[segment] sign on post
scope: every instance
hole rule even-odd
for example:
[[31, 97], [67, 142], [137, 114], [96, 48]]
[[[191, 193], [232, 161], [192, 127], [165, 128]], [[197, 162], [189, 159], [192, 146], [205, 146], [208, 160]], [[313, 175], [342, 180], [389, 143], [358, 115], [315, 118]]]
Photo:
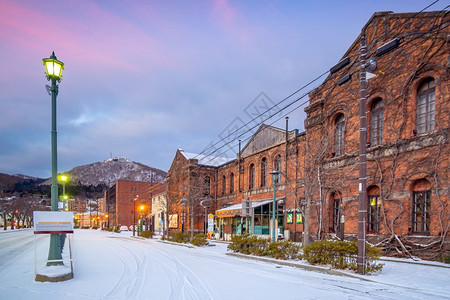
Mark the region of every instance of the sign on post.
[[252, 201], [248, 199], [243, 199], [242, 202], [242, 209], [241, 216], [243, 217], [247, 217], [251, 216], [252, 205]]
[[73, 233], [73, 212], [68, 212], [46, 211], [33, 211], [34, 225], [34, 234], [43, 234], [66, 233]]
[[208, 238], [210, 239], [213, 233], [214, 229], [214, 216], [213, 214], [209, 214], [208, 217]]

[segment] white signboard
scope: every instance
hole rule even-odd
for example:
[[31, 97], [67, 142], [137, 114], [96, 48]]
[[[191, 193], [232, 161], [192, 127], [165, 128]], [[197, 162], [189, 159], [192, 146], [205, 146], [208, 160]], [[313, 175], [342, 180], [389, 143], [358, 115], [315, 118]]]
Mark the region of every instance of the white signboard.
[[33, 211], [34, 225], [34, 230], [35, 234], [42, 233], [73, 233], [73, 212], [44, 211]]

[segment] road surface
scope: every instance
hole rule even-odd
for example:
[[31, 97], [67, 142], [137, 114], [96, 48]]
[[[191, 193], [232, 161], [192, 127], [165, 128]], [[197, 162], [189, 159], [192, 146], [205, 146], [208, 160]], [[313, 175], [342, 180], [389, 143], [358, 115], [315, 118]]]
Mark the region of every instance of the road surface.
[[[34, 241], [36, 237], [36, 252], [46, 252], [47, 237], [34, 236], [31, 230], [0, 232], [0, 299], [31, 299], [448, 299], [450, 295], [440, 290], [429, 288], [420, 289], [420, 284], [415, 288], [406, 287], [401, 285], [369, 282], [358, 279], [324, 274], [268, 263], [238, 258], [226, 255], [226, 245], [218, 243], [215, 247], [191, 248], [163, 243], [157, 239], [145, 240], [131, 237], [129, 233], [113, 233], [90, 230], [76, 230], [74, 238], [75, 274], [73, 280], [57, 283], [42, 283], [34, 281]], [[447, 269], [443, 269], [444, 274], [450, 274]]]

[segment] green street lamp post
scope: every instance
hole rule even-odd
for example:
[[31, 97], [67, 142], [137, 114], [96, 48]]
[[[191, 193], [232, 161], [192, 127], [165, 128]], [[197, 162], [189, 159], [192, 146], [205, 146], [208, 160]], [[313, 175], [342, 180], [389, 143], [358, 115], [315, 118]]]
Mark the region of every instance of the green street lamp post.
[[[52, 211], [58, 211], [58, 197], [57, 174], [57, 143], [56, 120], [56, 99], [58, 92], [58, 85], [55, 83], [61, 81], [62, 71], [64, 68], [64, 63], [58, 61], [53, 51], [50, 58], [43, 58], [43, 64], [46, 69], [46, 74], [47, 80], [51, 81], [51, 86], [47, 85], [45, 86], [52, 99], [52, 121], [51, 140], [52, 172], [51, 197], [51, 203]], [[50, 244], [48, 260], [51, 261], [46, 265], [59, 265], [63, 262], [54, 262], [54, 260], [62, 260], [59, 234], [51, 234], [50, 239]]]
[[273, 187], [273, 196], [272, 215], [272, 242], [275, 242], [275, 227], [276, 209], [276, 184], [278, 181], [278, 179], [279, 171], [276, 170], [269, 173], [272, 175]]

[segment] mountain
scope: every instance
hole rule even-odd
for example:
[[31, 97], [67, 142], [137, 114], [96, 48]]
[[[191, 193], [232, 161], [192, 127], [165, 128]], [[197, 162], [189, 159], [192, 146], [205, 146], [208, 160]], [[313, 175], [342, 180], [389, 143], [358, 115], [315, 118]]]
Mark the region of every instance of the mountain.
[[[127, 159], [122, 157], [120, 158], [111, 158], [101, 162], [97, 162], [76, 167], [69, 171], [64, 173], [69, 177], [69, 183], [76, 185], [76, 184], [86, 186], [93, 185], [91, 186], [104, 185], [110, 187], [118, 180], [142, 181], [147, 182], [161, 182], [166, 178], [167, 174], [165, 171], [151, 167], [145, 165], [137, 162], [130, 161]], [[43, 183], [46, 184], [51, 185], [51, 177]]]
[[39, 178], [20, 174], [10, 175], [4, 173], [0, 173], [0, 192], [4, 192], [9, 193], [16, 191], [17, 192], [21, 192], [31, 186], [35, 186], [40, 184], [40, 183], [44, 182], [44, 179]]

